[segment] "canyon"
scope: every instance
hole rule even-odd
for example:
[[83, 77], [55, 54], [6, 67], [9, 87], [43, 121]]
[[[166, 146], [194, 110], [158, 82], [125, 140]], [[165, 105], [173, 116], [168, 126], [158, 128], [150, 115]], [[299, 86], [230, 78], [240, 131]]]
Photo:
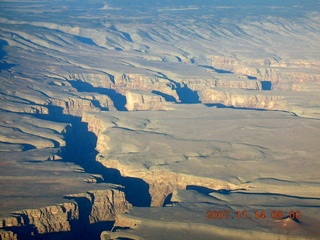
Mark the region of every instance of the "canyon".
[[[50, 2], [32, 1], [0, 1], [0, 128], [0, 162], [1, 170], [0, 239], [197, 239], [317, 239], [320, 233], [317, 227], [320, 223], [320, 184], [319, 180], [320, 104], [319, 7], [319, 2], [312, 0], [307, 5], [300, 0], [277, 3], [226, 3], [216, 0], [211, 3], [174, 2], [151, 4], [147, 2], [139, 4], [129, 1], [109, 1], [103, 4], [93, 0], [79, 2], [54, 0]], [[222, 215], [210, 215], [211, 211]]]

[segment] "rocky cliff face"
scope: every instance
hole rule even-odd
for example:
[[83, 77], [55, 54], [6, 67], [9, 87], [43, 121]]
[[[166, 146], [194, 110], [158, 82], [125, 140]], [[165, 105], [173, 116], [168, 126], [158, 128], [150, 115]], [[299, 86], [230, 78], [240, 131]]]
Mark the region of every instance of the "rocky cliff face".
[[275, 95], [269, 95], [256, 93], [234, 92], [212, 89], [205, 89], [201, 91], [200, 90], [199, 94], [203, 103], [211, 104], [209, 103], [220, 103], [226, 106], [230, 106], [244, 108], [260, 109], [275, 110], [286, 110], [287, 104], [283, 97]]
[[[124, 193], [118, 190], [112, 189], [102, 190], [92, 191], [80, 194], [69, 195], [65, 197], [69, 199], [74, 199], [75, 202], [71, 202], [37, 209], [24, 210], [19, 212], [16, 212], [14, 217], [2, 219], [2, 226], [1, 239], [6, 240], [28, 238], [35, 236], [40, 236], [44, 234], [52, 233], [76, 231], [80, 227], [87, 227], [88, 224], [96, 223], [102, 221], [114, 221], [117, 215], [125, 212], [131, 209], [132, 205], [126, 201]], [[13, 233], [17, 231], [17, 235]]]
[[118, 190], [112, 190], [108, 191], [102, 190], [94, 191], [81, 194], [68, 195], [67, 198], [75, 200], [78, 204], [80, 208], [84, 208], [91, 209], [89, 216], [89, 224], [105, 221], [114, 221], [117, 214], [126, 212], [132, 208], [132, 206], [126, 199], [124, 193]]
[[131, 90], [126, 92], [126, 96], [127, 102], [126, 107], [128, 111], [147, 110], [169, 110], [170, 103], [167, 103], [163, 97], [150, 93], [146, 92], [136, 91]]
[[63, 232], [71, 230], [71, 222], [75, 220], [79, 219], [78, 206], [73, 203], [64, 203], [64, 204], [42, 208], [41, 209], [25, 210], [16, 213], [18, 220], [22, 226], [33, 226], [35, 231], [30, 234], [41, 234], [53, 232]]
[[[44, 234], [62, 232], [67, 232], [71, 231], [72, 226], [73, 222], [79, 221], [79, 215], [78, 206], [74, 203], [65, 203], [60, 205], [50, 206], [39, 209], [25, 210], [15, 213], [15, 217], [7, 218], [2, 220], [3, 224], [2, 228], [8, 232], [14, 232], [17, 239], [28, 239], [34, 237], [38, 237]], [[10, 234], [6, 234], [3, 239], [6, 240], [12, 239]]]
[[69, 98], [65, 100], [57, 99], [53, 99], [49, 100], [48, 104], [49, 106], [60, 107], [63, 114], [66, 114], [76, 116], [82, 116], [82, 113], [87, 111], [94, 112], [99, 112], [100, 110], [99, 108], [95, 107], [91, 100], [78, 98], [74, 97], [76, 98]]
[[200, 186], [208, 188], [214, 190], [228, 190], [245, 189], [245, 185], [237, 185], [226, 181], [210, 178], [199, 177], [185, 174], [172, 172], [168, 171], [138, 171], [129, 169], [125, 166], [116, 161], [107, 161], [99, 160], [102, 164], [108, 168], [118, 169], [123, 177], [129, 176], [139, 178], [144, 180], [149, 186], [149, 193], [151, 197], [151, 206], [158, 207], [163, 206], [164, 202], [168, 195], [172, 193], [178, 189], [185, 189], [189, 185]]

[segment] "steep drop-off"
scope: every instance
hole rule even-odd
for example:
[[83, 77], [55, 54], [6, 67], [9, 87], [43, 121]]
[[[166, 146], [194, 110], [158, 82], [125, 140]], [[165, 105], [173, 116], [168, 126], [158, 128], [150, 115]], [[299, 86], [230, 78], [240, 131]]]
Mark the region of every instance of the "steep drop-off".
[[[132, 208], [131, 204], [127, 202], [123, 192], [113, 189], [94, 191], [81, 194], [67, 195], [66, 199], [73, 199], [76, 203], [65, 203], [58, 205], [37, 209], [23, 211], [14, 213], [14, 217], [3, 219], [1, 228], [7, 232], [7, 235], [3, 235], [1, 239], [14, 239], [14, 235], [19, 239], [31, 239], [38, 238], [53, 239], [57, 238], [62, 239], [72, 239], [87, 238], [96, 239], [100, 236], [99, 229], [101, 231], [107, 228], [111, 229], [114, 221], [117, 214], [126, 212]], [[9, 235], [12, 231], [14, 234]]]

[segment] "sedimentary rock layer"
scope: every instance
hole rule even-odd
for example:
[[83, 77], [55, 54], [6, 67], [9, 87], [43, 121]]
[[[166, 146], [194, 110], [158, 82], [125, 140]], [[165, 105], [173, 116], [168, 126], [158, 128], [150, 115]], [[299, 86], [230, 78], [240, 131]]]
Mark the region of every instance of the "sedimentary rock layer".
[[[74, 199], [75, 202], [71, 202], [37, 209], [29, 209], [14, 213], [14, 217], [2, 219], [2, 230], [2, 239], [29, 238], [33, 236], [41, 237], [41, 235], [53, 233], [70, 232], [76, 229], [81, 232], [81, 228], [88, 228], [90, 224], [108, 221], [114, 221], [118, 214], [126, 212], [132, 208], [132, 205], [126, 201], [124, 193], [118, 190], [110, 189], [106, 190], [91, 191], [86, 193], [70, 195], [66, 196], [67, 199]], [[12, 231], [16, 231], [15, 229], [21, 229], [18, 234], [14, 234], [9, 230], [13, 229]], [[77, 234], [78, 233], [71, 233], [70, 236]]]

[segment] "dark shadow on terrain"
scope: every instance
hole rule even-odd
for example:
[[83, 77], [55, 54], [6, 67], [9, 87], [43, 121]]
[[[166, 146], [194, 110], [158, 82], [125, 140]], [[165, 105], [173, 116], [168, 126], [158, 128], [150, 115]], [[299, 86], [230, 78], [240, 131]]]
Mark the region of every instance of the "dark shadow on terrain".
[[272, 82], [270, 81], [261, 81], [262, 89], [263, 90], [267, 90], [268, 91], [272, 90]]
[[97, 100], [93, 100], [91, 101], [93, 105], [97, 108], [98, 108], [102, 111], [107, 111], [110, 109], [101, 106], [100, 102]]
[[7, 54], [3, 49], [3, 47], [8, 45], [9, 44], [5, 41], [1, 39], [0, 40], [0, 59], [1, 61], [6, 54]]
[[241, 107], [227, 106], [223, 104], [219, 103], [214, 103], [212, 104], [203, 104], [208, 107], [224, 108], [234, 109], [245, 110], [263, 111], [267, 111], [268, 110], [256, 108], [249, 108]]
[[201, 186], [191, 185], [187, 185], [186, 188], [186, 190], [192, 190], [202, 194], [208, 195], [208, 194], [213, 192], [214, 190]]
[[152, 93], [163, 97], [166, 101], [167, 102], [176, 102], [176, 100], [173, 96], [163, 93], [159, 91], [153, 90]]
[[252, 76], [248, 76], [246, 77], [250, 80], [257, 80], [257, 77]]
[[217, 193], [225, 195], [228, 195], [233, 191], [224, 189], [216, 190], [215, 190], [201, 186], [191, 185], [187, 185], [186, 188], [186, 190], [192, 190], [205, 195], [209, 195], [211, 193]]
[[132, 43], [133, 41], [130, 35], [131, 34], [129, 34], [125, 32], [121, 32], [125, 40]]
[[149, 185], [144, 181], [138, 178], [126, 177], [122, 177], [120, 173], [117, 169], [113, 169], [107, 168], [95, 160], [98, 153], [95, 149], [97, 143], [97, 139], [96, 135], [88, 130], [88, 123], [81, 122], [81, 118], [69, 115], [63, 114], [63, 108], [58, 106], [48, 106], [49, 111], [49, 115], [38, 114], [37, 117], [43, 119], [57, 122], [70, 123], [70, 125], [66, 130], [64, 137], [67, 145], [62, 149], [61, 154], [64, 160], [68, 162], [72, 162], [77, 164], [84, 168], [85, 172], [93, 174], [101, 174], [105, 182], [109, 183], [118, 184], [124, 186], [125, 188], [120, 190], [125, 192], [128, 201], [135, 206], [144, 207], [149, 207], [151, 204], [151, 197], [149, 193]]
[[233, 74], [233, 72], [226, 70], [214, 68], [214, 67], [206, 65], [200, 65], [198, 66], [213, 70], [218, 73], [221, 74]]
[[[160, 72], [157, 73], [162, 76], [162, 77], [167, 80], [172, 84], [166, 84], [173, 90], [175, 90], [179, 98], [180, 102], [181, 103], [192, 104], [201, 103], [199, 96], [197, 92], [198, 91], [194, 91], [187, 86], [187, 84], [177, 82], [169, 78]], [[172, 100], [175, 99], [171, 96], [157, 91], [153, 91], [153, 93], [158, 94], [164, 97], [164, 98], [168, 98], [168, 100]]]
[[25, 226], [12, 227], [8, 227], [4, 226], [3, 229], [9, 231], [14, 232], [12, 233], [17, 234], [17, 239], [32, 240], [37, 239], [41, 239], [39, 236], [38, 232], [35, 226], [30, 224], [25, 224]]
[[84, 197], [73, 197], [69, 196], [71, 197], [65, 197], [66, 199], [70, 199], [74, 200], [77, 204], [79, 208], [79, 220], [76, 220], [70, 221], [72, 237], [72, 239], [96, 239], [96, 240], [100, 239], [100, 235], [102, 231], [110, 231], [114, 225], [114, 221], [108, 221], [98, 222], [90, 225], [89, 216], [92, 210], [92, 204], [88, 198]]
[[62, 154], [63, 158], [75, 163], [80, 164], [85, 164], [89, 161], [91, 156], [94, 156], [98, 153], [93, 149], [95, 149], [97, 138], [94, 133], [88, 131], [88, 123], [81, 122], [81, 118], [69, 115], [63, 113], [63, 108], [59, 106], [48, 105], [49, 114], [34, 114], [37, 118], [62, 123], [70, 123], [70, 126], [67, 126], [64, 136], [66, 142], [66, 146], [62, 150]]
[[30, 144], [21, 144], [22, 148], [22, 151], [28, 151], [34, 149], [36, 149], [36, 147]]
[[175, 89], [178, 95], [181, 102], [181, 103], [194, 104], [199, 103], [201, 102], [199, 96], [197, 92], [192, 90], [185, 84], [183, 84], [182, 88], [180, 83], [175, 83], [176, 87], [176, 89]]
[[8, 63], [4, 61], [0, 61], [0, 71], [8, 70], [12, 68], [13, 67], [17, 66], [17, 64], [8, 64]]
[[296, 213], [295, 211], [294, 214], [293, 218], [290, 218], [290, 216], [288, 216], [281, 218], [281, 220], [288, 219], [290, 219], [297, 223], [301, 224], [301, 221], [297, 218]]
[[[117, 226], [113, 228], [113, 232], [117, 232], [116, 231], [121, 229], [122, 230], [127, 230], [131, 228], [129, 227], [121, 227]], [[123, 239], [122, 237], [121, 239]]]
[[164, 201], [163, 205], [161, 206], [163, 207], [167, 207], [165, 206], [170, 205], [178, 203], [178, 202], [173, 201], [171, 200], [172, 198], [172, 193], [170, 193], [166, 198]]
[[84, 82], [80, 80], [75, 80], [77, 81], [69, 81], [69, 82], [72, 86], [72, 87], [76, 88], [78, 92], [90, 92], [102, 94], [109, 96], [113, 102], [115, 107], [118, 111], [127, 111], [126, 106], [125, 108], [126, 101], [126, 97], [112, 89], [102, 88], [98, 87], [94, 87], [90, 84], [86, 82]]
[[25, 240], [34, 239], [41, 239], [37, 237], [39, 236], [38, 231], [34, 224], [30, 224], [29, 218], [25, 215], [15, 214], [12, 215], [20, 216], [22, 218], [17, 218], [19, 226], [11, 227], [5, 226], [4, 224], [3, 228], [4, 230], [11, 231], [16, 234], [17, 234], [18, 239], [27, 239]]
[[[19, 142], [18, 146], [19, 144], [22, 148], [22, 151], [27, 151], [32, 150], [37, 148], [33, 145], [31, 144], [20, 144]], [[2, 142], [2, 144], [5, 144], [9, 146], [12, 145], [18, 145], [13, 143], [7, 142]]]
[[87, 226], [90, 226], [89, 217], [90, 214], [92, 210], [92, 204], [88, 198], [84, 197], [65, 197], [66, 199], [70, 199], [74, 200], [77, 204], [79, 208], [79, 220], [77, 221], [70, 221], [71, 228], [72, 230], [76, 230], [75, 232], [80, 230], [82, 232], [83, 230], [83, 234], [86, 230]]
[[171, 201], [172, 195], [172, 193], [170, 193], [166, 198], [164, 201], [163, 206], [163, 207], [169, 204], [170, 204], [174, 203]]
[[214, 68], [215, 71], [220, 74], [233, 74], [233, 72], [226, 70]]
[[1, 39], [0, 40], [0, 72], [5, 70], [9, 70], [11, 68], [18, 65], [14, 64], [10, 64], [3, 60], [3, 58], [7, 55], [6, 51], [3, 50], [3, 47], [8, 45], [9, 44], [5, 41]]
[[106, 182], [109, 183], [118, 184], [124, 186], [124, 188], [119, 188], [119, 190], [125, 192], [126, 198], [133, 206], [142, 207], [150, 207], [151, 203], [151, 197], [149, 193], [149, 186], [146, 182], [141, 179], [132, 177], [122, 177], [119, 170], [111, 168], [106, 168], [100, 162], [95, 162], [93, 171], [99, 171], [99, 174], [101, 174]]
[[91, 45], [93, 46], [97, 46], [94, 41], [90, 38], [79, 36], [75, 36], [76, 39], [81, 42], [85, 44]]
[[179, 56], [175, 56], [175, 58], [179, 61], [177, 62], [182, 62], [182, 60]]

